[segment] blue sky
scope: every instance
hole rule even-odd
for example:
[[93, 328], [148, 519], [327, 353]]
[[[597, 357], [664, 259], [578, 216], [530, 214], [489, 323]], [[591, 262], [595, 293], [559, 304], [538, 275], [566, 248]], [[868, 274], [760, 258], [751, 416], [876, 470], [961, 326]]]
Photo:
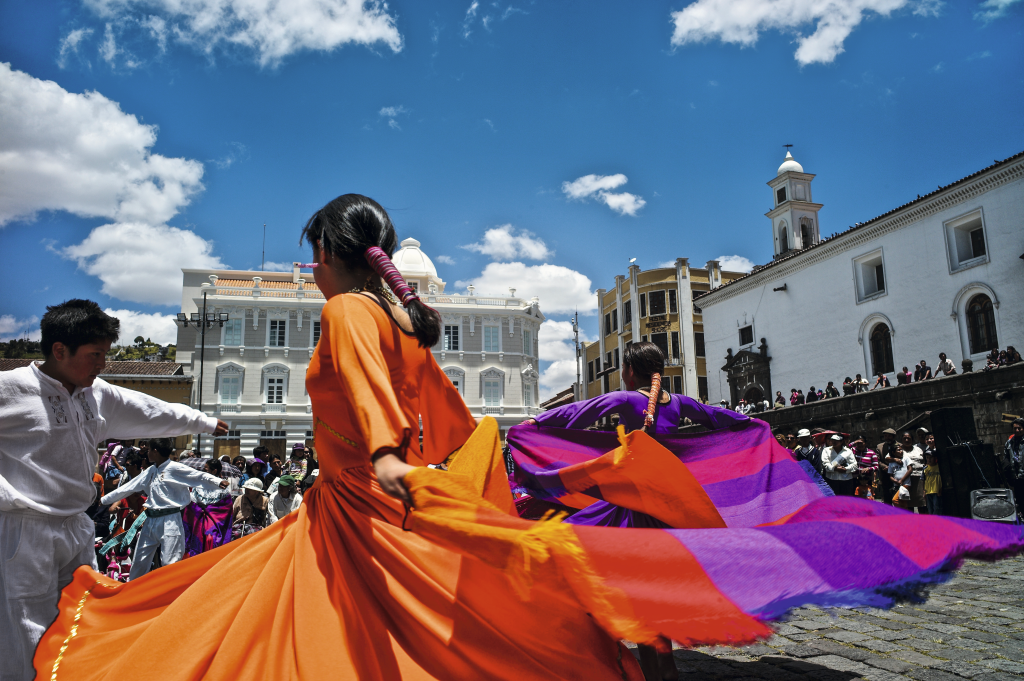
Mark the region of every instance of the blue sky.
[[[823, 236], [840, 231], [1024, 149], [1024, 1], [952, 2], [929, 0], [835, 0], [822, 15], [813, 0], [703, 0], [670, 3], [390, 2], [386, 6], [347, 0], [294, 0], [284, 14], [270, 1], [198, 0], [188, 6], [200, 14], [175, 13], [171, 0], [0, 2], [0, 134], [0, 339], [32, 330], [45, 306], [75, 296], [92, 298], [121, 314], [127, 331], [167, 339], [183, 266], [259, 267], [262, 226], [267, 223], [267, 261], [285, 263], [309, 257], [296, 243], [304, 219], [337, 194], [356, 191], [374, 197], [390, 211], [401, 237], [418, 238], [448, 284], [475, 282], [478, 290], [538, 295], [548, 316], [563, 323], [573, 306], [591, 314], [594, 288], [606, 287], [632, 256], [645, 268], [682, 256], [696, 263], [727, 255], [762, 263], [771, 258], [767, 186], [789, 145], [814, 182]], [[544, 333], [548, 390], [568, 386], [566, 324], [554, 323]], [[596, 335], [596, 316], [587, 316], [583, 330]]]

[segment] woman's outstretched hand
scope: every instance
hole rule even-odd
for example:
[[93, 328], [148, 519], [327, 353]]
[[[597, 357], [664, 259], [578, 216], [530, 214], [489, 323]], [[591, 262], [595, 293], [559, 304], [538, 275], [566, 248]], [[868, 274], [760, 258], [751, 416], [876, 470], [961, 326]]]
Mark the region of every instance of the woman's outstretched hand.
[[382, 489], [389, 495], [398, 499], [412, 507], [411, 497], [403, 481], [406, 474], [415, 468], [408, 464], [394, 454], [383, 454], [374, 458], [373, 463], [375, 474]]

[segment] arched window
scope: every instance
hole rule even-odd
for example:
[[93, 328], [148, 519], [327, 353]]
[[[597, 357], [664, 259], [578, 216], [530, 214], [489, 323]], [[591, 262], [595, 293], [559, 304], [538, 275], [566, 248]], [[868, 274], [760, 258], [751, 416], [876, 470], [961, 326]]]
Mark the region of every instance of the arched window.
[[785, 222], [782, 222], [780, 228], [780, 253], [785, 253], [789, 251], [789, 247], [788, 230], [787, 226]]
[[894, 371], [894, 365], [890, 330], [885, 323], [880, 323], [875, 326], [870, 335], [870, 339], [872, 366], [872, 374], [877, 376], [880, 373], [889, 373]]
[[998, 348], [998, 343], [993, 305], [991, 300], [986, 294], [978, 294], [969, 301], [966, 312], [969, 341], [971, 354], [983, 353]]
[[806, 248], [812, 245], [813, 241], [812, 232], [812, 226], [810, 220], [805, 218], [800, 221], [801, 239], [801, 247]]

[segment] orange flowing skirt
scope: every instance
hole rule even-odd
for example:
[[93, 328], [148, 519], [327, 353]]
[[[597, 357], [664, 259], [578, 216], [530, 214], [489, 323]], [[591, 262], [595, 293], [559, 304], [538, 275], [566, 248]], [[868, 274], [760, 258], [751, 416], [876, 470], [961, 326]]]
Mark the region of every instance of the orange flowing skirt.
[[487, 419], [464, 446], [450, 472], [418, 467], [405, 478], [417, 508], [408, 514], [403, 504], [382, 492], [369, 466], [350, 467], [323, 478], [306, 496], [300, 509], [261, 532], [122, 584], [82, 567], [61, 596], [59, 617], [41, 641], [34, 659], [39, 677], [79, 681], [137, 679], [172, 681], [259, 679], [285, 680], [558, 679], [616, 680], [643, 679], [632, 656], [580, 602], [601, 597], [589, 592], [585, 567], [552, 560], [546, 547], [558, 542], [561, 523], [533, 523], [513, 517], [494, 421]]

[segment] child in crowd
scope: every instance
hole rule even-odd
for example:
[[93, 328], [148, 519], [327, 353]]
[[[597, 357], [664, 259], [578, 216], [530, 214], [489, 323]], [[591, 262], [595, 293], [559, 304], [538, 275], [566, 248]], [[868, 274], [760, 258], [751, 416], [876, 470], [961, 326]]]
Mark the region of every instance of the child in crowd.
[[927, 511], [928, 515], [942, 515], [942, 510], [941, 496], [942, 488], [942, 480], [939, 468], [939, 464], [936, 450], [930, 449], [925, 451], [925, 457], [926, 465], [924, 471], [924, 488]]

